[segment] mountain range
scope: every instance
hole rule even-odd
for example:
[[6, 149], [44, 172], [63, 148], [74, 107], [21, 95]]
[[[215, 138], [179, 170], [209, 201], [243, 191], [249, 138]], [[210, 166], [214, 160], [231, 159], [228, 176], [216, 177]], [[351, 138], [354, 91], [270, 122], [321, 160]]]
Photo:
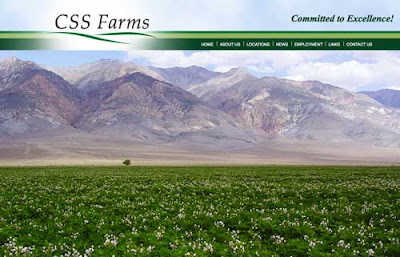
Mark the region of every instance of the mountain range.
[[[0, 141], [4, 146], [3, 153], [9, 153], [11, 148], [29, 143], [29, 148], [52, 153], [50, 145], [43, 146], [46, 141], [55, 143], [59, 139], [59, 148], [64, 143], [63, 151], [68, 148], [68, 154], [74, 154], [83, 152], [88, 141], [99, 142], [99, 138], [110, 141], [131, 142], [133, 146], [151, 145], [172, 150], [181, 149], [199, 149], [198, 153], [205, 151], [223, 151], [227, 153], [274, 146], [279, 153], [276, 142], [286, 142], [299, 147], [312, 144], [327, 147], [336, 145], [349, 146], [360, 145], [360, 147], [400, 149], [400, 91], [384, 90], [357, 93], [317, 81], [297, 81], [274, 77], [255, 77], [242, 68], [235, 68], [225, 72], [215, 72], [198, 66], [167, 68], [161, 68], [116, 60], [101, 60], [93, 63], [70, 67], [43, 67], [35, 63], [11, 57], [0, 60]], [[117, 149], [123, 143], [115, 143]], [[79, 136], [79, 141], [72, 139]], [[2, 152], [0, 147], [0, 160]]]
[[400, 91], [396, 90], [388, 89], [380, 89], [382, 90], [374, 91], [368, 91], [360, 92], [367, 95], [375, 99], [375, 100], [388, 107], [400, 108]]

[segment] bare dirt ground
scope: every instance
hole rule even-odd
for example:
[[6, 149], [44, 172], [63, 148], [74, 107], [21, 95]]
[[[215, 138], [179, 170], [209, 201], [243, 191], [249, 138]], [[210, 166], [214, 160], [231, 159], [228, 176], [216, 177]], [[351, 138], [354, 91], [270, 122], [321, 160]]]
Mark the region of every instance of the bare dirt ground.
[[133, 139], [104, 137], [100, 135], [91, 135], [78, 133], [49, 134], [28, 138], [21, 137], [16, 140], [0, 139], [0, 166], [31, 166], [54, 165], [121, 165], [122, 160], [131, 159], [133, 165], [271, 165], [275, 164], [280, 165], [284, 164], [295, 165], [400, 165], [400, 149], [394, 148], [381, 148], [368, 145], [341, 143], [324, 145], [309, 141], [301, 141], [282, 139], [271, 140], [255, 145], [236, 147], [216, 147], [212, 144], [204, 145], [196, 145], [191, 143], [179, 141], [172, 141], [168, 143], [147, 143]]

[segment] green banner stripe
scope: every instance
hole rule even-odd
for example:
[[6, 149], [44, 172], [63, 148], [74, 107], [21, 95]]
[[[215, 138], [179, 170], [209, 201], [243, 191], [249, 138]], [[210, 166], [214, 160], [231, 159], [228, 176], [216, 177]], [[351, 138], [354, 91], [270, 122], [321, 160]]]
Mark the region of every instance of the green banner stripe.
[[138, 32], [116, 32], [96, 34], [94, 35], [83, 33], [79, 33], [71, 31], [57, 31], [53, 32], [47, 31], [0, 31], [0, 38], [51, 38], [51, 35], [55, 33], [60, 33], [71, 34], [88, 37], [109, 36], [117, 36], [121, 35], [128, 36], [141, 36], [163, 38], [400, 38], [400, 31], [289, 31], [291, 32], [285, 31], [146, 31], [146, 33]]
[[[339, 31], [317, 31], [313, 32], [307, 31], [294, 32], [272, 31], [204, 31], [146, 31], [146, 33], [136, 32], [114, 32], [98, 34], [91, 34], [63, 31], [50, 32], [44, 31], [0, 31], [0, 50], [29, 50], [34, 49], [47, 50], [64, 50], [63, 46], [73, 49], [86, 49], [82, 46], [73, 37], [89, 39], [94, 41], [89, 47], [95, 49], [102, 42], [106, 49], [109, 43], [110, 49], [157, 50], [400, 50], [400, 31], [371, 31], [367, 32]], [[282, 46], [275, 44], [281, 40]], [[67, 38], [63, 35], [73, 36]], [[223, 41], [226, 45], [220, 45]], [[123, 46], [118, 48], [114, 45]]]
[[53, 40], [45, 39], [8, 39], [0, 38], [0, 49], [3, 50], [49, 50], [54, 49], [54, 44]]
[[[287, 39], [270, 39], [266, 40], [260, 39], [225, 39], [215, 38], [213, 39], [166, 39], [148, 40], [148, 42], [143, 49], [150, 50], [400, 50], [400, 39], [331, 39], [327, 40], [323, 38], [317, 39], [299, 39], [295, 38]], [[256, 44], [260, 42], [260, 46]]]
[[246, 34], [253, 33], [288, 33], [292, 34], [311, 33], [325, 34], [334, 33], [344, 33], [351, 34], [360, 33], [358, 34], [367, 33], [400, 33], [400, 31], [226, 31], [228, 30], [222, 31], [214, 31], [216, 30], [208, 31], [202, 31], [198, 30], [200, 31], [151, 31], [154, 33], [216, 33], [214, 34], [223, 33], [248, 33]]
[[353, 34], [347, 33], [287, 33], [207, 33], [152, 33], [158, 38], [196, 38], [226, 38], [224, 39], [233, 38], [255, 38], [253, 39], [262, 38], [324, 38], [328, 39], [343, 38], [378, 38], [400, 38], [400, 33], [357, 33]]

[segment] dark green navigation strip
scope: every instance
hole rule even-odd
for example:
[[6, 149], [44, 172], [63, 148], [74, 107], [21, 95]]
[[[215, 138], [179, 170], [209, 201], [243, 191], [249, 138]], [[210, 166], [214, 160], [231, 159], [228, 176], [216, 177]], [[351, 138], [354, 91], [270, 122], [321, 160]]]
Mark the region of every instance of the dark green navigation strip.
[[146, 31], [146, 33], [136, 32], [119, 32], [96, 34], [88, 34], [64, 31], [47, 32], [43, 31], [0, 31], [0, 50], [87, 50], [96, 49], [119, 50], [400, 50], [400, 31], [273, 31]]

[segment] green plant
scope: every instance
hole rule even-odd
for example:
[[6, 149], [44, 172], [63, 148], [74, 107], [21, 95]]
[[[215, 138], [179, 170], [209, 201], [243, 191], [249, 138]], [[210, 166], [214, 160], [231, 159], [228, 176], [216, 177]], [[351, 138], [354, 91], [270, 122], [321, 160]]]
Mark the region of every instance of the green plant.
[[313, 166], [223, 167], [160, 167], [138, 166], [134, 168], [94, 167], [0, 167], [0, 256], [102, 256], [227, 256], [360, 256], [400, 256], [400, 167], [319, 167]]
[[127, 166], [131, 165], [131, 160], [127, 159], [123, 161], [123, 164]]

